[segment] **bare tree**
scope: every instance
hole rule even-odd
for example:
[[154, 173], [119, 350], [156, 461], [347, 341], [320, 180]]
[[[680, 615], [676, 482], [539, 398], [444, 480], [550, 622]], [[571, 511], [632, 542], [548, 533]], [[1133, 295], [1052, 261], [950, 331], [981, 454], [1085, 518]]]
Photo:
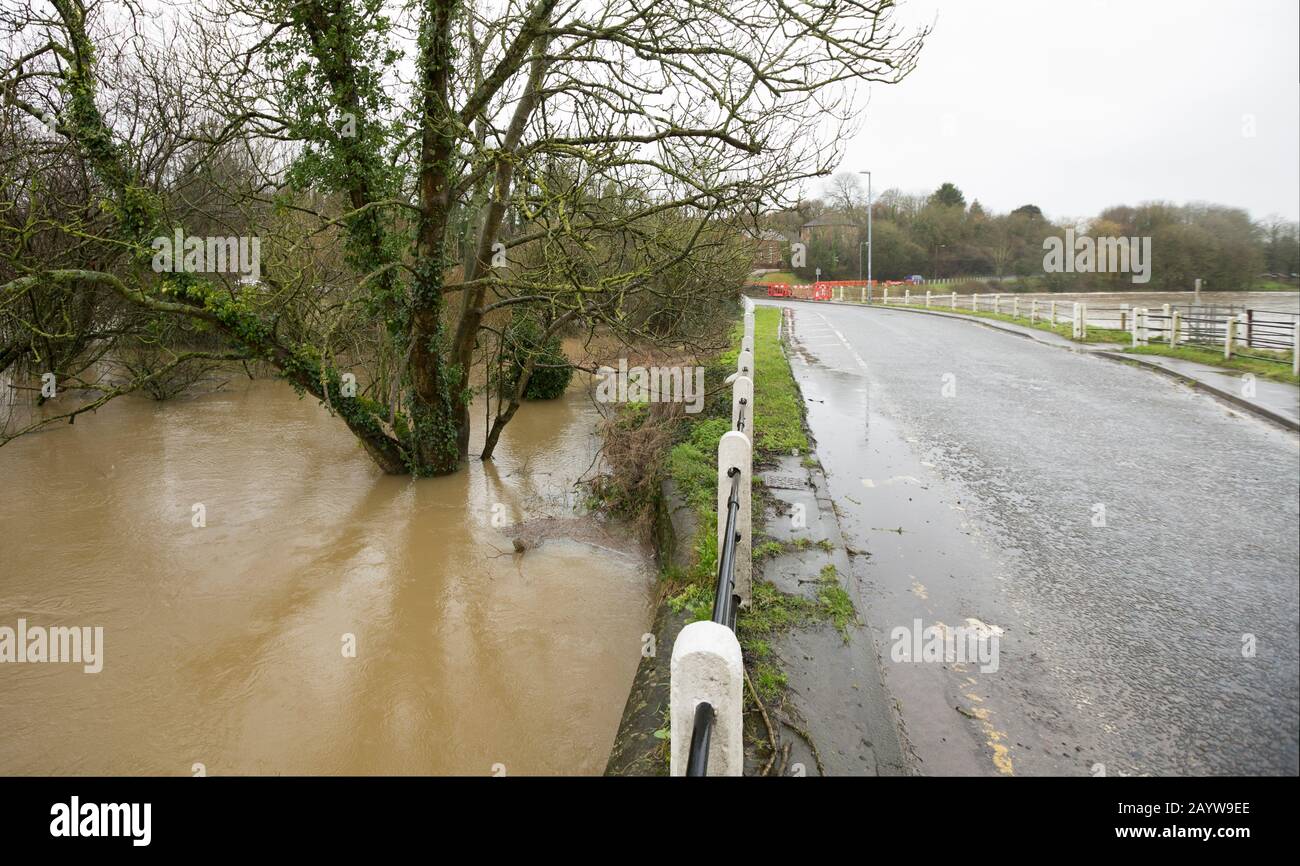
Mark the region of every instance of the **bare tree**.
[[[552, 329], [600, 326], [634, 339], [692, 336], [692, 302], [718, 296], [718, 287], [696, 278], [702, 263], [728, 258], [727, 233], [751, 215], [790, 204], [786, 198], [804, 179], [829, 173], [854, 114], [854, 86], [866, 81], [897, 82], [913, 68], [927, 31], [905, 32], [893, 23], [891, 0], [651, 0], [411, 0], [228, 0], [200, 18], [154, 15], [137, 4], [50, 0], [3, 13], [13, 46], [3, 57], [6, 110], [45, 124], [77, 155], [100, 194], [101, 238], [121, 254], [111, 268], [88, 262], [51, 268], [17, 248], [0, 306], [38, 286], [110, 293], [148, 315], [186, 318], [224, 336], [227, 356], [258, 359], [338, 413], [384, 471], [426, 475], [453, 472], [469, 452], [470, 370], [499, 327], [494, 315], [530, 315]], [[158, 271], [151, 242], [200, 225], [232, 225], [268, 241], [257, 291], [199, 273]], [[139, 123], [125, 103], [131, 88], [105, 75], [107, 55], [125, 58], [161, 111]], [[344, 366], [367, 364], [361, 391], [344, 389]], [[488, 432], [491, 443], [519, 406], [508, 399]], [[244, 166], [224, 183], [211, 183], [231, 163]]]

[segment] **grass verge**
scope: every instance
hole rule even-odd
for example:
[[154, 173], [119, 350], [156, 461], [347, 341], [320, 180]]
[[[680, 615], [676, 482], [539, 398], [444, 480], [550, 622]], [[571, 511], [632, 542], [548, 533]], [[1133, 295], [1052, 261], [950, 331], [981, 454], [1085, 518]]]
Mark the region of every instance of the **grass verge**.
[[[770, 641], [785, 630], [817, 622], [830, 622], [848, 642], [848, 626], [858, 620], [851, 599], [841, 586], [834, 566], [828, 565], [820, 573], [814, 598], [785, 593], [755, 575], [750, 606], [738, 612], [736, 630], [750, 678], [760, 701], [766, 706], [778, 705], [786, 692], [787, 676], [772, 652]], [[669, 452], [668, 471], [681, 494], [698, 513], [697, 534], [694, 545], [695, 560], [683, 576], [681, 589], [667, 600], [677, 613], [685, 612], [691, 622], [711, 617], [717, 570], [716, 515], [716, 451], [718, 438], [729, 428], [729, 405], [727, 415], [686, 421], [690, 432]], [[810, 461], [810, 446], [805, 429], [803, 401], [778, 338], [781, 311], [771, 306], [755, 309], [755, 456], [755, 467], [778, 456], [803, 455]], [[814, 545], [803, 538], [789, 544], [769, 540], [755, 544], [751, 558], [757, 563], [785, 552], [830, 548], [829, 542]], [[757, 538], [764, 522], [766, 490], [755, 478], [752, 496], [754, 533]], [[738, 327], [733, 337], [733, 347], [718, 359], [728, 371], [735, 367], [742, 330]], [[753, 704], [747, 691], [747, 705]]]
[[[689, 621], [710, 619], [717, 577], [716, 500], [718, 440], [730, 427], [730, 387], [723, 381], [735, 368], [744, 326], [738, 322], [731, 336], [731, 347], [705, 368], [706, 398], [702, 413], [663, 415], [644, 405], [623, 406], [607, 430], [606, 449], [613, 471], [592, 486], [594, 503], [628, 518], [646, 510], [666, 477], [695, 514], [696, 528], [688, 564], [661, 572], [665, 602]], [[788, 678], [771, 650], [770, 639], [788, 629], [813, 622], [830, 622], [848, 641], [848, 628], [857, 615], [832, 566], [820, 574], [814, 597], [787, 594], [755, 576], [750, 606], [738, 612], [736, 630], [753, 689], [765, 706], [780, 704]], [[778, 339], [781, 311], [771, 306], [755, 309], [754, 422], [755, 468], [778, 456], [801, 455], [811, 461], [802, 398]], [[813, 545], [803, 540], [793, 543], [759, 542], [752, 553], [754, 563], [789, 550], [826, 549], [830, 544]], [[769, 495], [759, 480], [754, 479], [751, 496], [754, 536], [759, 539]], [[654, 732], [665, 743], [664, 756], [667, 760], [667, 727]], [[747, 690], [747, 706], [754, 706]]]
[[[1238, 356], [1228, 359], [1223, 358], [1223, 351], [1201, 346], [1180, 346], [1172, 348], [1161, 343], [1124, 348], [1126, 354], [1170, 357], [1253, 374], [1261, 378], [1293, 384], [1300, 384], [1300, 378], [1291, 372], [1291, 360], [1287, 354], [1277, 353], [1277, 358], [1268, 360]], [[1267, 350], [1251, 349], [1251, 353]]]

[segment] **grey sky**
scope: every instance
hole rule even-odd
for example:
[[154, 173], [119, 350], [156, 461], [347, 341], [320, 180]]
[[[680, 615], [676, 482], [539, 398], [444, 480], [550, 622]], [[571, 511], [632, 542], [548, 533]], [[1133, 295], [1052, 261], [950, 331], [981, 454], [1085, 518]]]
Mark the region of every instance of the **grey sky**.
[[935, 27], [914, 74], [897, 86], [873, 85], [863, 130], [848, 144], [841, 170], [872, 169], [875, 191], [895, 186], [909, 192], [929, 191], [948, 180], [996, 212], [1033, 202], [1054, 219], [1091, 216], [1108, 205], [1149, 200], [1208, 201], [1247, 208], [1255, 219], [1274, 213], [1295, 220], [1300, 214], [1300, 4], [1295, 0], [1243, 0], [1230, 4], [1193, 0], [903, 0], [899, 21], [934, 21]]

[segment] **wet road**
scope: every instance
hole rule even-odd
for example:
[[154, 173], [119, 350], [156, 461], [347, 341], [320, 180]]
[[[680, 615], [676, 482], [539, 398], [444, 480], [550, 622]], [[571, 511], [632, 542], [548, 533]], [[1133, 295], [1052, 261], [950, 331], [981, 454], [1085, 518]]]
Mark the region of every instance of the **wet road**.
[[[866, 612], [918, 771], [927, 774], [1296, 774], [1300, 709], [1297, 583], [1300, 570], [1300, 439], [1147, 370], [1050, 347], [961, 321], [890, 310], [790, 303], [793, 368], [808, 401], [809, 419], [859, 577], [873, 606]], [[918, 622], [925, 628], [965, 628], [996, 648], [995, 664], [906, 660]]]

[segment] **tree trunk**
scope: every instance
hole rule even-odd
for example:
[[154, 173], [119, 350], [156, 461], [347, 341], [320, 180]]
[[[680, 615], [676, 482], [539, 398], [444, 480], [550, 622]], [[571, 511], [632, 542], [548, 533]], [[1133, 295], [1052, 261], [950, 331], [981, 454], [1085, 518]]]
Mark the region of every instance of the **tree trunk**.
[[423, 126], [419, 183], [420, 220], [415, 245], [415, 273], [412, 286], [409, 340], [411, 385], [406, 406], [410, 420], [411, 472], [418, 476], [450, 474], [460, 468], [460, 441], [468, 439], [469, 414], [466, 400], [468, 367], [455, 362], [443, 326], [447, 223], [451, 196], [451, 175], [457, 122], [448, 109], [449, 79], [452, 50], [450, 33], [456, 5], [455, 0], [439, 0], [423, 20], [423, 44], [419, 70], [422, 93]]
[[[481, 457], [482, 461], [490, 461], [504, 427], [510, 422], [521, 405], [536, 364], [536, 357], [532, 357], [525, 363], [506, 410], [497, 414], [487, 435]], [[540, 341], [543, 346], [568, 322], [573, 318], [577, 311], [571, 310], [552, 322], [543, 333]]]

